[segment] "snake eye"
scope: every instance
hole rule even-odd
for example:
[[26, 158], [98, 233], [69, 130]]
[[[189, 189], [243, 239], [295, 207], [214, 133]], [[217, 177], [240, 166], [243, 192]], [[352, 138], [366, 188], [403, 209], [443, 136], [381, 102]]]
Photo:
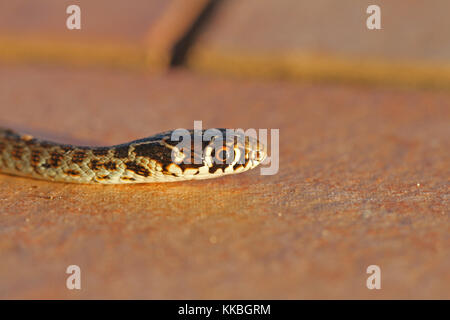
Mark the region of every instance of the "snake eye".
[[[216, 151], [215, 153], [215, 157], [217, 160], [218, 161], [222, 163], [228, 160], [232, 155], [232, 149], [228, 147], [225, 146]], [[231, 158], [230, 160], [232, 160]]]

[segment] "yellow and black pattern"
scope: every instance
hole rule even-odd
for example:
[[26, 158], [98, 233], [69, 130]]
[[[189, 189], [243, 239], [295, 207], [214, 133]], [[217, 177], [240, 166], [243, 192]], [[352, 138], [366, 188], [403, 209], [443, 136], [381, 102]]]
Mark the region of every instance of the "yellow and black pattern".
[[[225, 133], [226, 129], [217, 129], [223, 136], [219, 147], [213, 146], [214, 138], [209, 141], [202, 141], [201, 152], [197, 152], [192, 143], [191, 150], [177, 150], [178, 141], [171, 141], [172, 131], [162, 133], [146, 138], [119, 145], [107, 147], [94, 147], [66, 145], [37, 139], [29, 135], [21, 135], [11, 130], [0, 128], [0, 172], [15, 175], [60, 182], [114, 184], [133, 183], [166, 182], [199, 179], [207, 179], [246, 171], [255, 167], [266, 158], [266, 147], [255, 139], [247, 137], [241, 140], [226, 138]], [[188, 130], [190, 137], [194, 142], [194, 130]], [[174, 151], [176, 156], [174, 162], [173, 157]]]

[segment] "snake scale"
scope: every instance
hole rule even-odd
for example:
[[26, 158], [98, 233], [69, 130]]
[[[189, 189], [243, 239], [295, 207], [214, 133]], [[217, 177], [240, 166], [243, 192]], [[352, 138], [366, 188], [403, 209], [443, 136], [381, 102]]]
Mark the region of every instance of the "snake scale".
[[[113, 184], [163, 182], [213, 178], [245, 171], [254, 168], [266, 158], [266, 147], [256, 139], [247, 136], [243, 139], [231, 138], [225, 135], [226, 129], [216, 129], [223, 135], [222, 140], [218, 139], [219, 134], [208, 141], [201, 140], [201, 150], [191, 147], [190, 153], [177, 148], [178, 141], [171, 141], [172, 131], [164, 132], [153, 136], [123, 144], [105, 147], [76, 146], [37, 139], [27, 134], [22, 135], [8, 129], [0, 128], [0, 172], [15, 175], [52, 181], [92, 184]], [[198, 131], [186, 130], [193, 142]], [[218, 149], [216, 141], [221, 141]]]

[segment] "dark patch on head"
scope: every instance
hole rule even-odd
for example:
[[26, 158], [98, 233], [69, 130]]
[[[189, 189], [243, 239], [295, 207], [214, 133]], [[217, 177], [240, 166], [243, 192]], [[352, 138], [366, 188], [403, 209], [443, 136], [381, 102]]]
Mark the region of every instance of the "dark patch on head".
[[124, 163], [126, 166], [127, 170], [133, 171], [134, 172], [139, 175], [146, 177], [147, 177], [150, 175], [150, 171], [143, 166], [136, 163], [137, 162], [131, 161], [129, 161]]
[[157, 143], [147, 143], [145, 144], [141, 144], [134, 147], [134, 153], [138, 156], [154, 158], [160, 161], [163, 159], [167, 158], [167, 156], [171, 157], [171, 149]]
[[83, 151], [77, 151], [73, 153], [72, 158], [72, 162], [79, 164], [83, 162], [87, 156], [87, 154]]
[[115, 147], [114, 152], [115, 157], [122, 159], [128, 157], [128, 153], [129, 147], [128, 145], [124, 145], [124, 146]]
[[93, 149], [92, 152], [95, 156], [106, 156], [108, 153], [109, 152], [109, 148], [96, 148], [98, 149]]
[[[138, 156], [146, 157], [155, 160], [160, 166], [164, 168], [173, 163], [172, 158], [172, 150], [166, 146], [156, 143], [150, 143], [146, 144], [142, 144], [135, 147], [133, 152]], [[187, 168], [197, 168], [203, 166], [203, 162], [198, 164], [194, 164], [194, 153], [192, 152], [190, 153], [191, 159], [190, 164], [180, 163], [178, 164], [183, 171]]]

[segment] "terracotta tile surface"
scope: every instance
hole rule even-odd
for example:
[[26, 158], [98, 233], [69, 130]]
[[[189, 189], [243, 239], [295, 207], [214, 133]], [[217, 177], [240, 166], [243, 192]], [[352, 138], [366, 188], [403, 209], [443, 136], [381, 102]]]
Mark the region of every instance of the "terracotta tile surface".
[[[354, 86], [293, 84], [280, 81], [237, 81], [194, 75], [180, 71], [158, 76], [51, 68], [2, 66], [0, 72], [0, 111], [2, 124], [44, 137], [67, 142], [117, 143], [178, 127], [192, 127], [192, 120], [203, 120], [204, 127], [280, 128], [280, 170], [275, 176], [260, 176], [259, 170], [215, 180], [183, 183], [124, 186], [94, 186], [51, 183], [0, 174], [0, 298], [364, 298], [449, 298], [449, 146], [450, 97], [447, 93]], [[65, 286], [67, 265], [78, 264], [82, 271], [82, 291], [68, 291]], [[373, 264], [380, 265], [382, 274], [382, 290], [366, 289], [366, 267]]]
[[[450, 48], [448, 40], [450, 36], [450, 22], [446, 15], [450, 8], [450, 2], [443, 0], [422, 1], [418, 0], [379, 1], [327, 0], [308, 1], [288, 0], [275, 1], [265, 0], [251, 0], [245, 1], [231, 0], [222, 2], [208, 26], [199, 36], [190, 54], [189, 64], [193, 69], [214, 73], [227, 73], [271, 77], [364, 81], [375, 83], [395, 83], [425, 86], [441, 86], [450, 87]], [[366, 26], [367, 7], [373, 3], [381, 7], [381, 30], [368, 30]]]

